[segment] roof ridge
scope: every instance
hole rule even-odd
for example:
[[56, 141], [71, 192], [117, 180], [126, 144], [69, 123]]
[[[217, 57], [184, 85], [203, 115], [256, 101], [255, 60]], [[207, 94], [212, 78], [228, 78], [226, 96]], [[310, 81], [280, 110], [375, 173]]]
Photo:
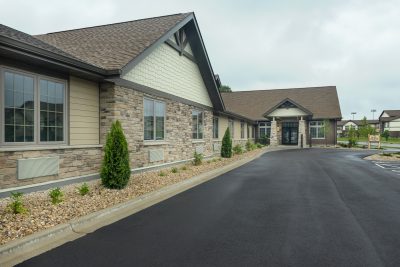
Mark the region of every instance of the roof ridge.
[[111, 23], [99, 25], [85, 27], [72, 29], [59, 31], [52, 32], [40, 34], [31, 35], [35, 37], [38, 36], [39, 36], [55, 34], [67, 32], [82, 30], [86, 29], [90, 29], [100, 27], [115, 25], [134, 22], [141, 21], [143, 21], [152, 19], [168, 17], [180, 15], [186, 15], [185, 17], [193, 13], [194, 12], [187, 12], [185, 13], [179, 13], [167, 15], [157, 16], [147, 18], [143, 18], [139, 19], [126, 21], [120, 22]]
[[228, 94], [233, 93], [240, 93], [251, 92], [268, 91], [286, 90], [290, 90], [309, 89], [314, 89], [329, 88], [333, 87], [336, 88], [336, 86], [331, 85], [329, 86], [319, 86], [305, 87], [287, 88], [266, 89], [254, 90], [243, 90], [239, 91], [225, 92], [221, 92], [224, 93]]

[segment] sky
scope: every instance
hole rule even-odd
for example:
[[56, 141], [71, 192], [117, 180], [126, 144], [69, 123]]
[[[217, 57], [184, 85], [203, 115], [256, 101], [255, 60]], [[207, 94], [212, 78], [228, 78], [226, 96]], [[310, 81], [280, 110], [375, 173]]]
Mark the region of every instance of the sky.
[[223, 84], [228, 85], [236, 91], [334, 85], [337, 87], [343, 118], [348, 119], [352, 118], [351, 112], [357, 112], [354, 119], [360, 119], [365, 116], [372, 120], [371, 109], [376, 109], [375, 120], [384, 109], [400, 109], [400, 0], [371, 1], [335, 0], [314, 1], [310, 0], [241, 1], [177, 0], [168, 1], [104, 0], [38, 0], [32, 1], [10, 0], [0, 0], [0, 23], [30, 34], [44, 33], [132, 20], [149, 17], [194, 11], [215, 73], [219, 74]]

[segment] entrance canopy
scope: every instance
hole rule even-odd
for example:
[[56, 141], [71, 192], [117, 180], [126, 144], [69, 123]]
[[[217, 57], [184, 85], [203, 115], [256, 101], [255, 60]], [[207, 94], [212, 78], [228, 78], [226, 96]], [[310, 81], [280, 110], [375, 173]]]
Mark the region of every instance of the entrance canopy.
[[310, 111], [288, 98], [286, 98], [275, 106], [266, 112], [264, 113], [264, 117], [269, 118], [275, 118], [282, 119], [289, 118], [312, 117], [312, 113]]

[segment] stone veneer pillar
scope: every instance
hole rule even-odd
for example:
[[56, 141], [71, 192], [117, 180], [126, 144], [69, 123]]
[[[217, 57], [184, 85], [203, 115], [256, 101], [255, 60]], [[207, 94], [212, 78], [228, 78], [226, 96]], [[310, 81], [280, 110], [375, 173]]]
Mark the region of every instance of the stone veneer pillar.
[[271, 128], [270, 145], [273, 146], [277, 146], [279, 144], [278, 135], [278, 127], [277, 122], [274, 118], [271, 122]]
[[302, 116], [301, 119], [299, 121], [299, 127], [298, 142], [298, 146], [301, 147], [301, 138], [303, 138], [303, 147], [307, 146], [306, 145], [306, 139], [307, 141], [306, 132], [306, 121], [305, 121]]

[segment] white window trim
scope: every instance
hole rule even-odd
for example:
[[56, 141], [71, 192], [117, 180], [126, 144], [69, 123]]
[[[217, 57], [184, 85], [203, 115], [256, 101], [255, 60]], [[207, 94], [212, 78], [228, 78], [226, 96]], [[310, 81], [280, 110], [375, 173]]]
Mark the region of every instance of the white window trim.
[[[193, 138], [193, 128], [191, 129], [191, 133], [192, 141], [203, 140], [204, 138], [205, 130], [204, 132], [205, 126], [204, 115], [204, 111], [202, 110], [197, 109], [193, 109], [191, 115], [192, 126], [191, 124], [192, 128], [193, 126], [193, 112], [197, 112], [201, 113], [202, 118], [203, 130], [202, 134], [202, 138], [198, 138]], [[198, 137], [199, 133], [199, 128], [197, 125], [197, 137]], [[198, 124], [198, 119], [197, 120], [197, 124]], [[196, 116], [198, 117], [198, 115]]]
[[246, 122], [242, 121], [240, 123], [240, 136], [241, 140], [246, 139], [245, 127], [245, 123]]
[[[262, 138], [261, 133], [261, 129], [265, 129], [265, 133], [267, 133], [267, 129], [271, 129], [271, 124], [270, 122], [260, 122], [258, 125], [258, 132], [259, 138]], [[261, 124], [264, 124], [262, 127]], [[271, 134], [271, 130], [270, 131], [270, 136]], [[269, 126], [268, 124], [269, 123]]]
[[[166, 143], [166, 120], [167, 106], [166, 102], [159, 100], [147, 97], [143, 97], [143, 137], [144, 142], [149, 144], [154, 145], [157, 143], [163, 144]], [[154, 136], [153, 134], [153, 139], [144, 139], [145, 138], [144, 133], [144, 125], [145, 121], [144, 116], [145, 118], [144, 110], [145, 100], [161, 103], [163, 103], [165, 108], [164, 113], [164, 125], [163, 130], [164, 128], [164, 137], [165, 138], [156, 140], [156, 122], [155, 103], [153, 106], [153, 122], [154, 120], [153, 129]]]
[[[310, 121], [309, 124], [309, 134], [311, 137], [311, 139], [320, 140], [324, 140], [325, 138], [325, 131], [323, 130], [323, 133], [324, 137], [314, 137], [311, 136], [311, 128], [316, 128], [317, 132], [316, 130], [317, 136], [318, 136], [319, 130], [320, 129], [322, 128], [323, 129], [325, 128], [325, 123], [322, 121]], [[323, 125], [322, 126], [318, 125], [311, 125], [312, 122], [321, 122]]]
[[[0, 145], [3, 147], [17, 147], [26, 146], [33, 147], [61, 145], [66, 145], [68, 142], [68, 129], [69, 125], [68, 120], [68, 107], [69, 103], [68, 94], [68, 81], [40, 74], [6, 66], [0, 65], [0, 94], [2, 101], [0, 101]], [[35, 117], [34, 125], [34, 142], [5, 142], [5, 122], [4, 115], [5, 103], [4, 93], [5, 73], [6, 71], [14, 73], [32, 77], [34, 80], [34, 119]], [[64, 104], [63, 117], [64, 121], [63, 128], [64, 141], [60, 141], [40, 142], [40, 92], [39, 83], [40, 79], [48, 80], [49, 81], [53, 81], [64, 84]]]

